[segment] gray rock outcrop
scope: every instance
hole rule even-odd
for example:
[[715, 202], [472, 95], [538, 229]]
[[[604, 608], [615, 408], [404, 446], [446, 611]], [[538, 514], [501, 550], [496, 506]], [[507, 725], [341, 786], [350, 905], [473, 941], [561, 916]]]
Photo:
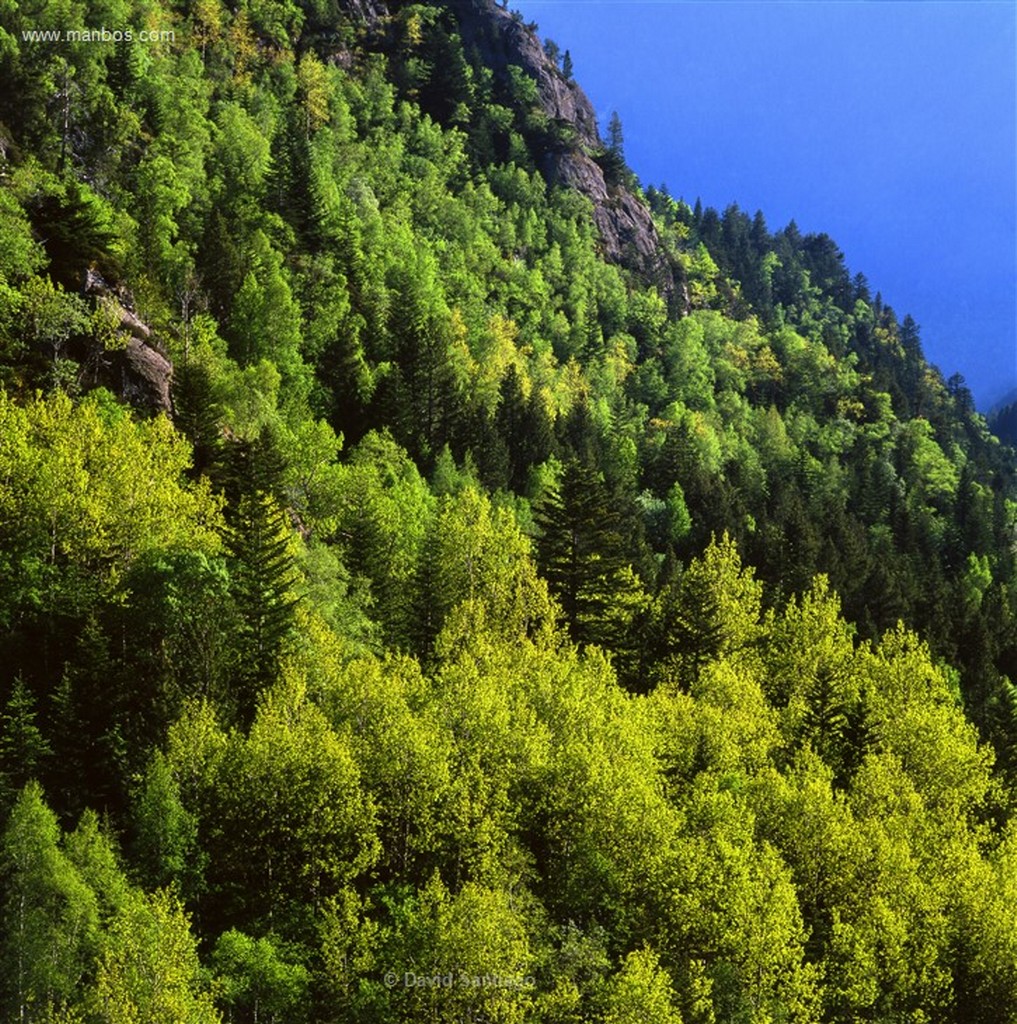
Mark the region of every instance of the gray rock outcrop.
[[105, 353], [94, 364], [94, 383], [108, 387], [120, 398], [143, 412], [172, 414], [171, 385], [173, 367], [168, 357], [156, 348], [151, 328], [140, 319], [132, 308], [130, 296], [122, 289], [113, 287], [93, 268], [86, 272], [83, 290], [85, 295], [97, 299], [103, 299], [110, 303], [119, 320], [118, 333], [129, 336], [124, 347]]
[[552, 123], [570, 127], [569, 143], [550, 148], [540, 166], [548, 181], [573, 188], [590, 199], [606, 259], [632, 270], [658, 288], [679, 313], [688, 311], [684, 284], [667, 261], [648, 208], [625, 184], [609, 184], [600, 165], [592, 158], [604, 150], [592, 104], [576, 82], [567, 79], [546, 54], [536, 34], [516, 16], [491, 0], [456, 0], [450, 5], [457, 16], [465, 48], [475, 49], [483, 62], [498, 74], [506, 75], [508, 66], [517, 65], [536, 82], [540, 108]]

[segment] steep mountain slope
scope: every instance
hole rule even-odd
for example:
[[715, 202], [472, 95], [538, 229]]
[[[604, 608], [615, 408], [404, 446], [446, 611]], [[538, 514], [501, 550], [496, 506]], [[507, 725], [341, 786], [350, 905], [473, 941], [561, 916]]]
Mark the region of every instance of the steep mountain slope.
[[[190, 4], [40, 6], [0, 10], [0, 813], [0, 1014], [24, 1022], [162, 1020], [668, 1022], [919, 1020], [998, 1022], [1017, 1014], [1013, 797], [1017, 728], [1013, 465], [962, 387], [925, 362], [915, 321], [896, 316], [826, 236], [769, 229], [762, 214], [694, 209], [634, 180], [615, 131], [605, 141], [565, 59], [516, 16], [485, 0], [435, 4], [204, 0]], [[117, 45], [41, 37], [70, 21], [131, 32]]]
[[631, 269], [671, 299], [675, 290], [673, 268], [668, 268], [657, 231], [646, 207], [623, 182], [609, 181], [604, 168], [593, 158], [605, 154], [593, 107], [578, 84], [561, 70], [558, 63], [544, 52], [535, 33], [507, 11], [489, 3], [464, 0], [450, 6], [457, 18], [459, 32], [467, 52], [479, 56], [480, 62], [504, 79], [512, 66], [519, 68], [536, 83], [537, 105], [548, 123], [550, 140], [540, 139], [543, 146], [534, 153], [536, 163], [549, 184], [560, 183], [581, 193], [592, 202], [594, 219], [606, 259]]

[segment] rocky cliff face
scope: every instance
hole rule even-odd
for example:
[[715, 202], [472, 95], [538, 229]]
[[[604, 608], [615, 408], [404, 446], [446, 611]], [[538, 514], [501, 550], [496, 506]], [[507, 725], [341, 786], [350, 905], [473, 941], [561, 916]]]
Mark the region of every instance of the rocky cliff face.
[[518, 17], [497, 6], [494, 0], [453, 0], [450, 6], [459, 21], [461, 34], [466, 49], [476, 48], [484, 64], [499, 74], [504, 74], [509, 65], [519, 66], [536, 81], [542, 109], [552, 120], [572, 125], [576, 134], [576, 148], [593, 151], [602, 148], [595, 113], [590, 101], [574, 81], [567, 81], [545, 54], [538, 38]]
[[124, 400], [142, 412], [172, 414], [171, 388], [172, 364], [166, 356], [155, 347], [151, 330], [130, 307], [130, 299], [123, 290], [110, 286], [94, 268], [86, 272], [82, 292], [93, 299], [104, 299], [109, 302], [119, 320], [117, 331], [124, 340], [123, 346], [89, 361], [92, 368], [92, 384], [103, 384]]
[[[507, 76], [510, 65], [518, 66], [536, 82], [540, 107], [551, 122], [569, 130], [560, 134], [570, 140], [542, 153], [538, 164], [547, 181], [573, 188], [591, 200], [605, 259], [632, 270], [656, 286], [680, 315], [689, 309], [686, 289], [678, 269], [667, 262], [648, 209], [626, 186], [609, 184], [593, 156], [604, 150], [593, 105], [577, 83], [567, 79], [544, 51], [538, 36], [519, 17], [491, 0], [450, 0], [448, 7], [456, 19], [466, 52], [477, 52], [481, 61], [497, 75]], [[380, 35], [394, 5], [378, 0], [339, 0], [346, 15]]]
[[687, 312], [687, 297], [683, 282], [666, 260], [648, 208], [629, 190], [622, 185], [610, 185], [592, 155], [603, 150], [594, 108], [580, 86], [565, 77], [545, 53], [536, 34], [507, 10], [498, 7], [494, 0], [454, 0], [450, 5], [460, 24], [460, 32], [467, 51], [474, 47], [485, 64], [497, 74], [506, 74], [510, 65], [520, 66], [536, 83], [540, 105], [550, 121], [571, 127], [571, 143], [547, 152], [541, 169], [550, 182], [559, 182], [587, 196], [593, 205], [595, 223], [601, 235], [604, 255], [609, 261], [625, 266], [656, 285], [678, 312]]
[[374, 30], [380, 26], [389, 13], [387, 4], [381, 0], [341, 0], [341, 6], [352, 20], [365, 24], [369, 29]]

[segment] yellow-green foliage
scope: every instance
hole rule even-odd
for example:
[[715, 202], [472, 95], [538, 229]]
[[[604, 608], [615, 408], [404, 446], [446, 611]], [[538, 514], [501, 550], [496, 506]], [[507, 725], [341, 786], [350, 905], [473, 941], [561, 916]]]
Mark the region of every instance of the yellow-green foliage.
[[85, 574], [103, 589], [113, 588], [133, 562], [146, 553], [162, 549], [188, 549], [213, 552], [219, 548], [220, 504], [205, 481], [191, 485], [182, 476], [190, 463], [190, 448], [165, 417], [139, 423], [117, 404], [96, 398], [76, 405], [62, 392], [21, 405], [0, 392], [0, 519], [7, 563], [21, 585], [30, 585], [30, 578], [44, 567], [54, 570], [70, 569]]

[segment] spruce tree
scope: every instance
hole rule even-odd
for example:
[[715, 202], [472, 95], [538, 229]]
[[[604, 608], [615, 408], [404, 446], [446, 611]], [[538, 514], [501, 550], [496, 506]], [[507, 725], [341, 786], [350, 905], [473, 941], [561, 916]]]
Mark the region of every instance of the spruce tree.
[[542, 532], [538, 542], [539, 564], [552, 592], [561, 603], [571, 636], [578, 642], [602, 642], [609, 609], [617, 596], [615, 591], [626, 562], [621, 518], [604, 483], [595, 471], [576, 460], [566, 466], [560, 486], [549, 494], [537, 509], [536, 520]]
[[552, 453], [554, 440], [550, 417], [537, 390], [531, 387], [529, 397], [525, 396], [519, 374], [515, 367], [511, 366], [500, 384], [500, 396], [495, 418], [497, 434], [507, 449], [509, 487], [519, 495], [525, 492], [531, 468], [547, 460]]
[[229, 551], [233, 594], [241, 617], [239, 691], [236, 695], [237, 709], [242, 720], [248, 720], [253, 712], [255, 695], [271, 683], [277, 676], [280, 657], [293, 627], [296, 599], [293, 594], [296, 579], [295, 562], [292, 550], [292, 530], [285, 511], [271, 495], [262, 490], [243, 496], [231, 511], [227, 542]]
[[218, 404], [208, 368], [194, 360], [183, 360], [174, 371], [172, 392], [175, 424], [191, 443], [193, 453], [191, 474], [195, 479], [205, 474], [215, 478], [222, 455], [222, 431], [220, 426]]
[[51, 753], [50, 747], [36, 723], [35, 699], [22, 678], [18, 676], [0, 719], [0, 807], [6, 808], [25, 784], [37, 775], [40, 768]]
[[241, 621], [238, 643], [237, 691], [234, 695], [235, 711], [242, 721], [249, 721], [254, 711], [256, 695], [276, 678], [281, 654], [292, 630], [296, 600], [293, 591], [297, 580], [293, 547], [293, 528], [281, 499], [283, 463], [268, 431], [255, 442], [235, 441], [228, 455], [229, 466], [224, 488], [228, 499], [226, 540], [232, 593]]
[[624, 153], [624, 141], [622, 123], [617, 111], [613, 111], [609, 123], [607, 145], [598, 160], [608, 185], [618, 185], [624, 182], [627, 170]]
[[53, 797], [59, 811], [70, 816], [82, 812], [86, 804], [100, 811], [118, 811], [125, 806], [124, 771], [130, 751], [126, 738], [130, 730], [130, 721], [144, 711], [137, 702], [132, 702], [105, 626], [94, 614], [83, 623], [71, 658], [51, 699], [53, 758], [48, 776], [53, 785]]
[[228, 321], [233, 309], [234, 299], [240, 288], [248, 268], [248, 259], [236, 239], [236, 234], [220, 210], [216, 209], [211, 216], [198, 256], [202, 278], [209, 293], [211, 311], [221, 323]]
[[624, 141], [622, 123], [619, 115], [617, 111], [613, 111], [608, 126], [608, 151], [617, 156], [619, 160], [624, 161]]

